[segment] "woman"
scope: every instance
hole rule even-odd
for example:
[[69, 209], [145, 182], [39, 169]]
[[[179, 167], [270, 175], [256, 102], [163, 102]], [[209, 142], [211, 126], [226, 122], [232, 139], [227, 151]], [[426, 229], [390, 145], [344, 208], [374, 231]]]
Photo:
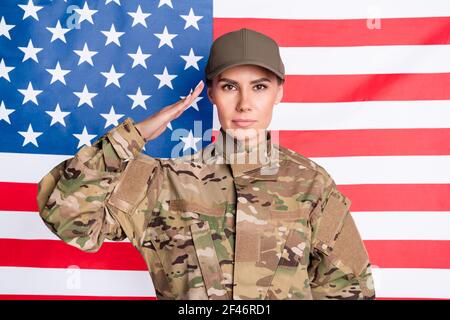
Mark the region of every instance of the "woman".
[[326, 170], [311, 160], [276, 143], [267, 128], [271, 120], [273, 108], [283, 97], [284, 69], [277, 44], [269, 37], [248, 29], [241, 29], [224, 35], [214, 41], [205, 72], [208, 86], [207, 93], [211, 102], [216, 105], [221, 126], [217, 141], [193, 155], [171, 159], [154, 158], [140, 153], [145, 142], [156, 138], [165, 130], [167, 123], [180, 115], [204, 89], [202, 80], [191, 94], [137, 124], [128, 119], [102, 137], [92, 146], [85, 146], [74, 156], [53, 169], [40, 183], [38, 199], [41, 217], [48, 227], [65, 242], [87, 252], [97, 252], [105, 239], [120, 241], [128, 237], [146, 260], [158, 299], [373, 299], [375, 295], [368, 256], [349, 211], [351, 201], [337, 190], [335, 183]]

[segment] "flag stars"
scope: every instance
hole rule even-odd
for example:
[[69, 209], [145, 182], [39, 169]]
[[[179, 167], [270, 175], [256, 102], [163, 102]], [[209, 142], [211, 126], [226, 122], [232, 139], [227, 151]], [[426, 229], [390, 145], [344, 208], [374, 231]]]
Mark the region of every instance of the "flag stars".
[[191, 48], [189, 53], [190, 54], [186, 56], [184, 55], [180, 55], [181, 58], [186, 61], [185, 67], [184, 70], [192, 66], [193, 67], [198, 70], [199, 70], [199, 67], [197, 62], [203, 58], [203, 56], [195, 56], [193, 49]]
[[164, 5], [166, 5], [173, 9], [173, 7], [172, 0], [160, 0], [158, 7], [158, 8]]
[[0, 21], [0, 37], [3, 36], [4, 36], [10, 40], [11, 40], [10, 34], [9, 33], [10, 30], [16, 26], [14, 25], [8, 25], [5, 20], [3, 16], [2, 17]]
[[104, 128], [106, 128], [109, 126], [116, 126], [120, 123], [118, 123], [119, 119], [123, 117], [125, 115], [123, 114], [116, 114], [114, 108], [114, 106], [111, 106], [110, 112], [107, 114], [100, 114], [102, 117], [106, 119], [106, 123]]
[[75, 53], [80, 57], [79, 60], [78, 65], [79, 65], [84, 62], [85, 62], [91, 65], [91, 66], [95, 66], [93, 64], [92, 57], [98, 53], [99, 52], [94, 51], [90, 51], [88, 47], [87, 43], [85, 43], [83, 49], [84, 50], [74, 50]]
[[164, 67], [164, 70], [162, 74], [155, 74], [154, 76], [158, 78], [160, 81], [158, 88], [159, 89], [164, 86], [167, 86], [173, 89], [172, 82], [171, 82], [175, 77], [176, 79], [177, 75], [170, 75], [168, 72], [167, 67]]
[[0, 106], [0, 121], [2, 120], [8, 123], [9, 124], [11, 124], [9, 117], [9, 115], [15, 111], [14, 109], [7, 109], [3, 101], [1, 101]]
[[65, 127], [66, 127], [65, 121], [64, 119], [68, 114], [69, 116], [70, 112], [65, 112], [61, 111], [59, 104], [57, 104], [55, 110], [53, 111], [46, 111], [47, 114], [52, 118], [50, 126], [55, 125], [53, 124], [59, 123]]
[[4, 59], [1, 59], [0, 62], [0, 78], [4, 78], [9, 82], [10, 82], [9, 73], [10, 72], [14, 69], [16, 68], [14, 67], [9, 67], [5, 65]]
[[202, 16], [196, 16], [192, 8], [190, 8], [189, 15], [180, 15], [180, 17], [186, 21], [184, 29], [186, 29], [191, 26], [198, 30], [199, 30], [198, 23], [198, 21], [202, 19], [204, 17]]
[[90, 93], [86, 85], [85, 84], [82, 92], [74, 92], [75, 95], [79, 98], [79, 102], [77, 106], [78, 107], [79, 107], [84, 104], [88, 104], [92, 109], [93, 107], [92, 99], [96, 96], [97, 96], [97, 93]]
[[109, 3], [113, 2], [120, 6], [121, 5], [120, 0], [106, 0], [105, 4], [109, 4]]
[[37, 12], [43, 8], [43, 6], [35, 6], [32, 0], [29, 0], [28, 4], [24, 5], [18, 5], [23, 11], [24, 9], [24, 14], [22, 19], [24, 20], [28, 17], [32, 17], [33, 18], [37, 21], [39, 21], [39, 19], [37, 13]]
[[158, 48], [162, 47], [163, 45], [167, 45], [173, 49], [172, 39], [176, 37], [179, 34], [170, 34], [168, 31], [167, 26], [165, 26], [164, 29], [163, 33], [159, 34], [155, 34], [157, 33], [153, 34], [160, 39], [159, 45]]
[[24, 56], [22, 62], [24, 62], [30, 59], [34, 60], [35, 62], [39, 62], [36, 54], [43, 50], [43, 48], [40, 48], [34, 47], [31, 39], [30, 38], [27, 47], [18, 47], [24, 54]]
[[56, 66], [55, 69], [46, 69], [52, 76], [52, 78], [50, 82], [50, 84], [52, 84], [56, 81], [61, 81], [65, 86], [66, 84], [64, 76], [71, 72], [70, 70], [65, 70], [61, 69], [61, 67], [59, 61], [58, 61]]
[[116, 31], [114, 24], [112, 24], [110, 30], [111, 31], [100, 31], [107, 37], [106, 41], [105, 46], [111, 43], [114, 43], [120, 47], [120, 42], [119, 38], [126, 32], [120, 32]]
[[31, 101], [37, 105], [38, 105], [37, 98], [37, 94], [38, 96], [41, 92], [42, 94], [42, 90], [34, 90], [34, 89], [31, 82], [29, 82], [27, 89], [18, 89], [18, 90], [24, 97], [22, 104], [23, 106], [26, 102]]
[[116, 72], [114, 65], [112, 65], [110, 71], [108, 72], [101, 72], [102, 75], [107, 78], [105, 86], [106, 87], [111, 84], [113, 84], [120, 88], [120, 86], [119, 79], [126, 73], [120, 73]]
[[135, 107], [140, 106], [144, 109], [147, 109], [145, 102], [147, 99], [151, 97], [151, 95], [143, 95], [140, 88], [139, 86], [135, 95], [127, 95], [129, 98], [133, 100], [133, 104], [131, 108], [132, 109], [137, 108]]
[[195, 145], [199, 142], [198, 141], [202, 140], [201, 138], [197, 138], [193, 136], [192, 130], [190, 130], [188, 136], [186, 137], [180, 137], [180, 140], [182, 140], [184, 144], [183, 148], [183, 152], [188, 149], [191, 148], [195, 150], [193, 151], [197, 151], [197, 146]]
[[58, 20], [55, 27], [53, 28], [49, 27], [45, 28], [50, 31], [52, 33], [52, 37], [50, 41], [51, 42], [52, 42], [59, 39], [60, 40], [65, 43], [66, 43], [65, 34], [71, 30], [67, 28], [62, 28], [62, 27], [59, 20]]
[[90, 146], [91, 146], [91, 140], [95, 138], [97, 136], [95, 135], [89, 134], [86, 128], [86, 126], [85, 125], [81, 134], [73, 134], [73, 136], [74, 136], [79, 140], [77, 148], [79, 148], [85, 145]]
[[24, 137], [24, 141], [23, 142], [22, 147], [30, 143], [38, 147], [37, 137], [38, 138], [44, 132], [34, 132], [34, 131], [30, 122], [27, 131], [18, 131], [18, 133]]
[[128, 55], [133, 59], [133, 63], [132, 68], [133, 68], [139, 65], [143, 66], [146, 70], [147, 68], [146, 61], [144, 61], [152, 55], [150, 54], [143, 54], [142, 50], [141, 49], [139, 45], [138, 48], [135, 54], [129, 53]]
[[92, 24], [94, 24], [92, 16], [99, 11], [97, 10], [91, 10], [88, 5], [86, 1], [82, 9], [76, 9], [74, 10], [79, 16], [78, 24], [82, 24], [80, 23], [86, 20]]
[[141, 7], [139, 4], [136, 12], [128, 12], [128, 13], [133, 19], [132, 27], [133, 27], [138, 24], [140, 24], [147, 28], [147, 25], [145, 19], [151, 15], [151, 13], [146, 13], [142, 12]]

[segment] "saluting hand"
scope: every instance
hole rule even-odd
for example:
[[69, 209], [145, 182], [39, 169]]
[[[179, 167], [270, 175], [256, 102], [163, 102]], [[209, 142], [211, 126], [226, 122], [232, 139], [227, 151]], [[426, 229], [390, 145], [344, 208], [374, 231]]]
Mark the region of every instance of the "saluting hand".
[[173, 104], [167, 106], [140, 122], [135, 125], [137, 129], [141, 134], [146, 141], [152, 140], [158, 137], [166, 128], [168, 123], [174, 119], [178, 118], [189, 106], [194, 100], [202, 91], [204, 87], [204, 82], [201, 80], [197, 85], [193, 92], [188, 95], [184, 98], [178, 101]]

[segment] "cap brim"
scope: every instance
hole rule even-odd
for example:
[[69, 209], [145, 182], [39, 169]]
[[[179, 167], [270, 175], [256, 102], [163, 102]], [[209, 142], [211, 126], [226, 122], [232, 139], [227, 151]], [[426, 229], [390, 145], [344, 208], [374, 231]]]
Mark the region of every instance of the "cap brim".
[[250, 60], [238, 60], [240, 61], [232, 62], [223, 65], [218, 68], [212, 73], [207, 75], [207, 80], [212, 80], [215, 76], [228, 69], [235, 66], [248, 64], [261, 66], [271, 71], [276, 74], [276, 75], [282, 79], [284, 79], [284, 75], [279, 72], [279, 71], [268, 65], [260, 61]]

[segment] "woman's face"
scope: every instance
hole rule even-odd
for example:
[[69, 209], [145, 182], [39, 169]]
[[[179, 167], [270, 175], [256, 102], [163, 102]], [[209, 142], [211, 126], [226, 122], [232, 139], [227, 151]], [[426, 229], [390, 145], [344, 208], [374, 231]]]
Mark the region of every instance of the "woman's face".
[[216, 105], [221, 126], [225, 131], [240, 140], [248, 141], [251, 143], [262, 140], [265, 137], [261, 134], [269, 125], [272, 118], [273, 107], [281, 101], [283, 94], [283, 84], [278, 84], [276, 75], [267, 69], [254, 65], [240, 65], [229, 68], [213, 78], [212, 84], [207, 90], [208, 97], [212, 103]]

